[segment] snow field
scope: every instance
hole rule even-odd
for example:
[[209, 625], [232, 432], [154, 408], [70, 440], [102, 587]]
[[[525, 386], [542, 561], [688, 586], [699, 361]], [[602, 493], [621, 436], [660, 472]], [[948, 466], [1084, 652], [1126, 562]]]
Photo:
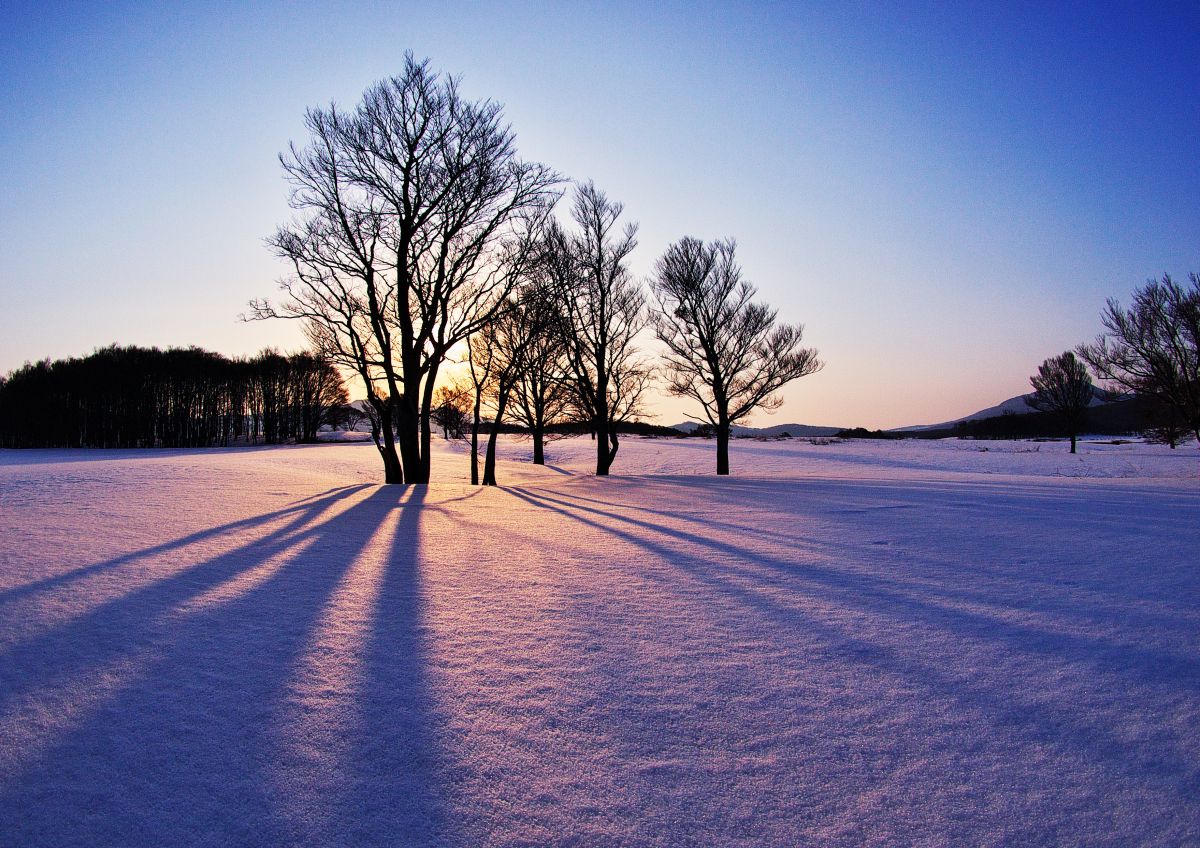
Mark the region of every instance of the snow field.
[[1185, 845], [1200, 842], [1200, 484], [1200, 451], [1088, 443], [1072, 458], [1061, 444], [733, 442], [733, 478], [711, 477], [712, 442], [625, 439], [611, 479], [586, 476], [592, 443], [576, 438], [550, 445], [548, 469], [521, 464], [528, 442], [505, 441], [498, 490], [468, 487], [461, 448], [440, 443], [432, 486], [383, 488], [371, 446], [339, 445], [218, 451], [0, 452], [0, 845]]

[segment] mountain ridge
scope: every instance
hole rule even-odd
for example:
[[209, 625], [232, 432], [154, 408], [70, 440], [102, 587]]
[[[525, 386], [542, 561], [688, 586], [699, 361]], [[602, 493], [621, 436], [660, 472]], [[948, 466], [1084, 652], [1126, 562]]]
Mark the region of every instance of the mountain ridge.
[[[847, 428], [841, 427], [807, 425], [796, 423], [786, 423], [763, 427], [753, 427], [735, 424], [731, 428], [731, 434], [735, 437], [759, 437], [776, 438], [787, 432], [792, 437], [815, 437], [832, 436]], [[694, 421], [686, 421], [669, 426], [674, 429], [687, 433], [694, 431], [700, 424]]]
[[[909, 425], [890, 429], [885, 432], [900, 433], [950, 429], [961, 422], [976, 421], [1008, 414], [1020, 415], [1037, 412], [1025, 402], [1026, 393], [1008, 399], [998, 404], [969, 414], [960, 418], [935, 424]], [[1107, 394], [1102, 394], [1103, 390], [1096, 388], [1090, 406], [1094, 407], [1106, 405], [1122, 398], [1110, 398]]]

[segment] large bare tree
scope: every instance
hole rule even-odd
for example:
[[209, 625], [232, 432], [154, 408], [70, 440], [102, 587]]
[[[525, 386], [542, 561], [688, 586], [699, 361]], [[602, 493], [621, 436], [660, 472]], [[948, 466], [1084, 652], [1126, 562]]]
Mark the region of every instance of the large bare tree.
[[1176, 421], [1183, 424], [1200, 441], [1200, 275], [1191, 273], [1189, 286], [1182, 285], [1166, 274], [1161, 281], [1149, 280], [1144, 287], [1135, 291], [1129, 309], [1123, 308], [1116, 299], [1109, 299], [1101, 318], [1105, 331], [1093, 344], [1080, 346], [1076, 351], [1102, 379], [1123, 390], [1154, 399]]
[[279, 157], [293, 188], [291, 201], [299, 220], [280, 228], [269, 243], [291, 267], [280, 306], [253, 300], [250, 318], [299, 318], [320, 350], [354, 372], [365, 385], [388, 483], [426, 483], [430, 475], [431, 412], [438, 371], [452, 349], [478, 331], [512, 292], [532, 255], [530, 237], [557, 198], [558, 176], [542, 164], [520, 161], [498, 103], [463, 99], [457, 79], [440, 75], [408, 54], [402, 74], [370, 87], [355, 110], [347, 113], [334, 105], [305, 113], [310, 142]]
[[666, 378], [669, 393], [698, 401], [705, 420], [713, 426], [717, 441], [717, 474], [729, 474], [728, 448], [732, 426], [757, 409], [773, 410], [783, 403], [777, 392], [790, 381], [813, 373], [823, 367], [814, 349], [801, 347], [802, 325], [776, 325], [776, 310], [752, 300], [757, 290], [744, 279], [735, 258], [735, 243], [731, 240], [704, 243], [689, 236], [670, 246], [656, 264], [652, 287], [659, 305], [651, 320], [657, 336], [666, 346]]
[[636, 415], [652, 374], [636, 347], [636, 337], [646, 323], [645, 292], [626, 266], [628, 257], [636, 246], [637, 224], [618, 225], [623, 208], [590, 183], [576, 185], [572, 214], [577, 231], [570, 233], [554, 221], [547, 226], [543, 240], [543, 271], [554, 288], [565, 322], [564, 340], [571, 371], [573, 400], [578, 417], [591, 423], [597, 446], [596, 475], [607, 476], [619, 448], [618, 425]]
[[1053, 414], [1061, 419], [1070, 437], [1072, 454], [1076, 453], [1077, 437], [1084, 427], [1087, 411], [1095, 395], [1095, 388], [1085, 365], [1070, 350], [1060, 355], [1046, 359], [1030, 379], [1034, 392], [1025, 397], [1026, 404], [1036, 410]]

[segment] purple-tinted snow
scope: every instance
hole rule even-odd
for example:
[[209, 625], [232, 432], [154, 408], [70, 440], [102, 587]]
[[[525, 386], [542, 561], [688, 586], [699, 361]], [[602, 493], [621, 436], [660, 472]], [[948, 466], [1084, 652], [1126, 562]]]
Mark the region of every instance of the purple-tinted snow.
[[[616, 465], [617, 478], [587, 477], [588, 440], [553, 443], [548, 469], [504, 461], [501, 490], [467, 487], [462, 452], [440, 445], [434, 486], [378, 487], [375, 451], [364, 445], [188, 452], [0, 452], [0, 846], [193, 845], [1185, 845], [1200, 841], [1200, 452], [1086, 443], [1075, 458], [1060, 445], [947, 443], [734, 443], [734, 478], [708, 477], [713, 443], [626, 439]], [[512, 459], [528, 453], [527, 443], [504, 446]]]

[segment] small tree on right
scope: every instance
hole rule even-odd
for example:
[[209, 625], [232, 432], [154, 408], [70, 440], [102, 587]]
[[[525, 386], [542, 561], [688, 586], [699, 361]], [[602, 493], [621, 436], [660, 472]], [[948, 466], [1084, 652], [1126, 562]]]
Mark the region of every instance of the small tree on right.
[[1153, 280], [1134, 292], [1130, 307], [1126, 310], [1114, 299], [1110, 299], [1101, 318], [1105, 331], [1093, 344], [1080, 346], [1077, 351], [1093, 368], [1100, 377], [1123, 390], [1154, 399], [1172, 412], [1176, 421], [1200, 440], [1200, 275], [1192, 273], [1189, 286], [1184, 286], [1165, 274], [1161, 281]]
[[1039, 411], [1051, 413], [1059, 417], [1070, 437], [1072, 454], [1076, 453], [1077, 436], [1083, 429], [1087, 412], [1095, 393], [1095, 388], [1085, 365], [1069, 350], [1060, 355], [1046, 359], [1038, 370], [1038, 374], [1029, 378], [1035, 392], [1025, 397], [1026, 404]]
[[732, 426], [757, 409], [774, 410], [783, 403], [777, 391], [791, 381], [818, 371], [822, 366], [815, 349], [801, 347], [803, 325], [776, 324], [776, 310], [752, 301], [757, 289], [743, 278], [735, 259], [735, 243], [731, 240], [704, 243], [688, 236], [669, 247], [656, 264], [652, 285], [659, 307], [651, 319], [657, 337], [669, 349], [665, 357], [668, 390], [672, 395], [690, 397], [699, 403], [717, 438], [717, 475], [729, 475], [729, 441]]

